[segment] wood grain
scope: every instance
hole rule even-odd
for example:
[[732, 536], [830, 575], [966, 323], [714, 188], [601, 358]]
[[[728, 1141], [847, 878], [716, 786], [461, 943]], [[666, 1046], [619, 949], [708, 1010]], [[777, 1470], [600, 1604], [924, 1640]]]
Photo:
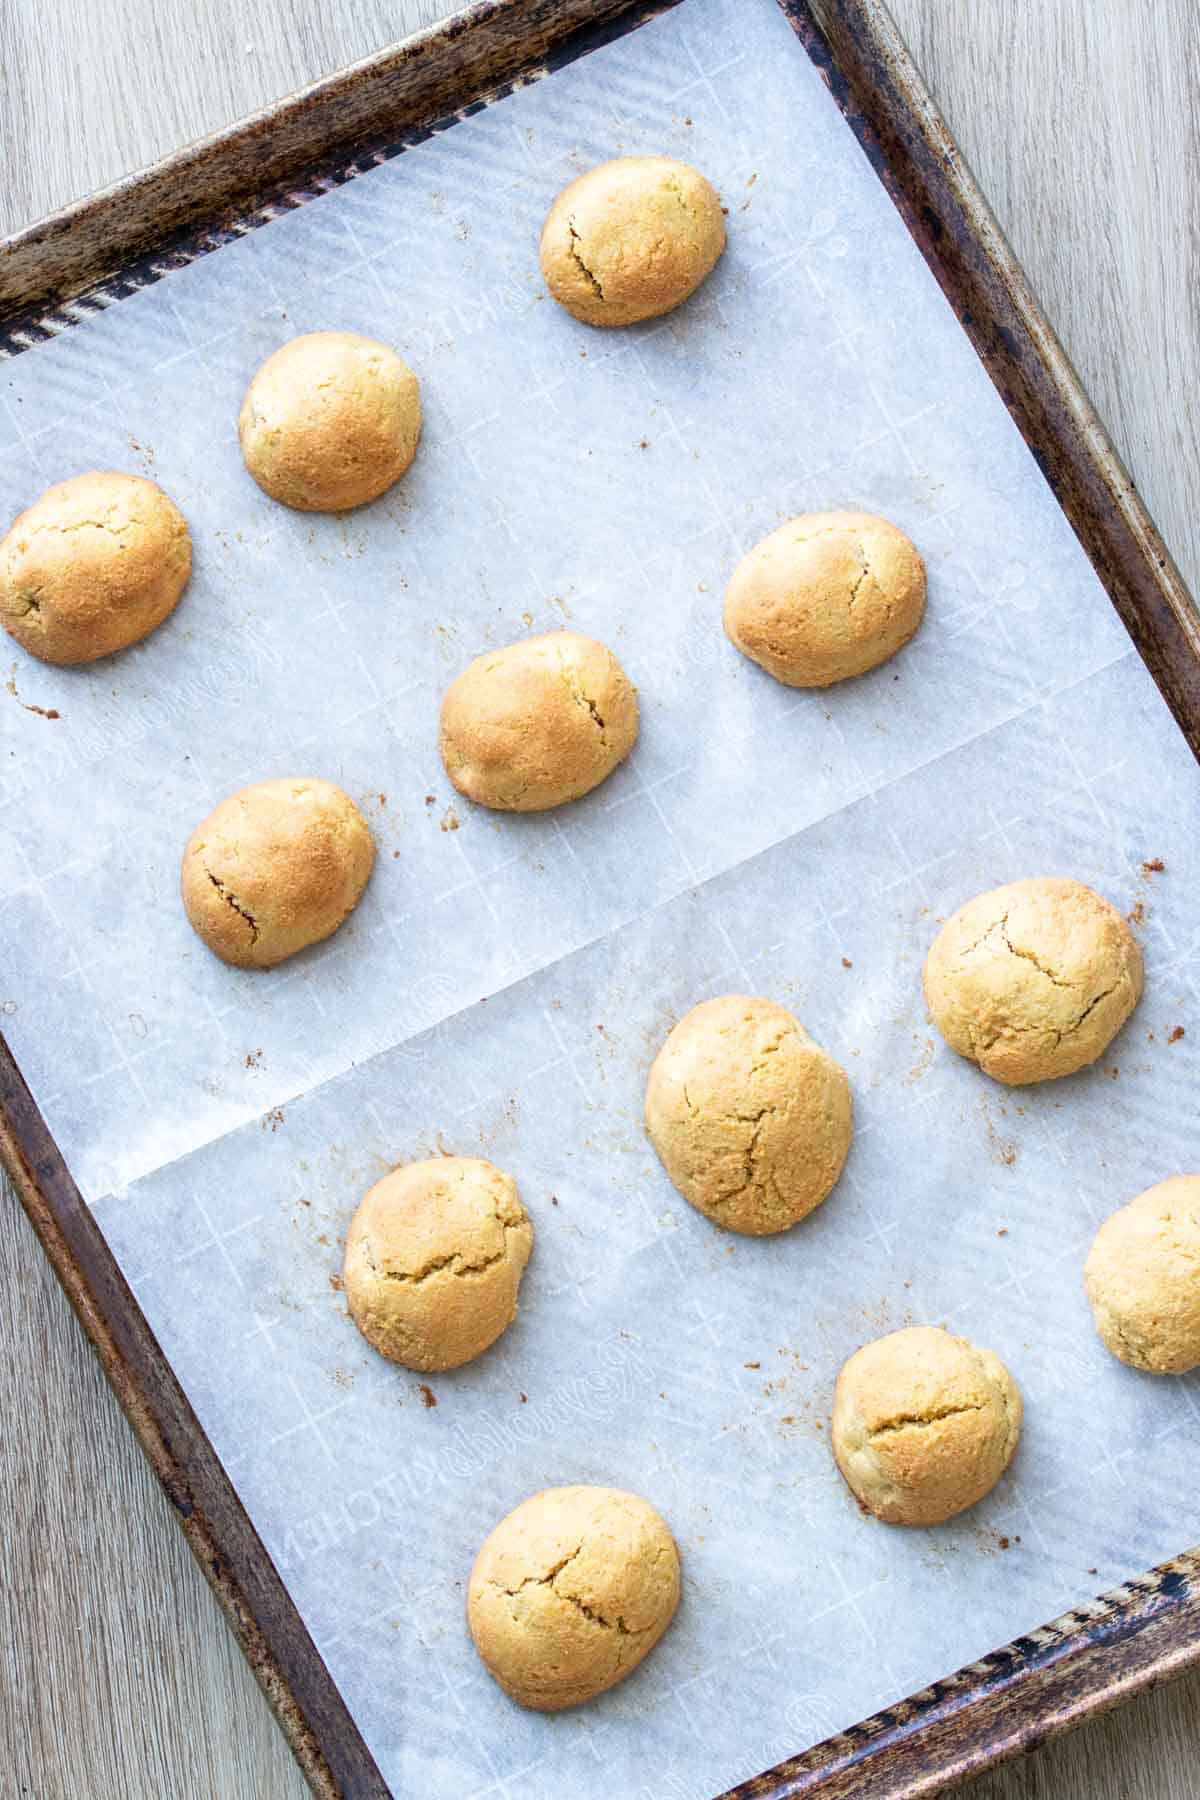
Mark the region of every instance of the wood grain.
[[[13, 1791], [46, 1800], [169, 1800], [202, 1794], [218, 1800], [288, 1800], [304, 1787], [9, 1191], [0, 1204], [0, 1417], [20, 1420], [0, 1459], [0, 1690], [0, 1768], [13, 1772]], [[1193, 102], [1200, 66], [1186, 0], [1068, 0], [1021, 10], [1002, 0], [892, 0], [911, 47], [1192, 585], [1200, 575], [1196, 514], [1200, 483], [1194, 417], [1200, 133]], [[165, 1], [152, 11], [134, 0], [97, 0], [89, 7], [18, 3], [0, 12], [0, 230], [10, 229], [447, 11], [441, 0], [341, 0], [336, 10], [300, 0], [252, 11], [243, 0]], [[1152, 1696], [972, 1788], [977, 1800], [1191, 1800], [1200, 1734], [1200, 1681]]]

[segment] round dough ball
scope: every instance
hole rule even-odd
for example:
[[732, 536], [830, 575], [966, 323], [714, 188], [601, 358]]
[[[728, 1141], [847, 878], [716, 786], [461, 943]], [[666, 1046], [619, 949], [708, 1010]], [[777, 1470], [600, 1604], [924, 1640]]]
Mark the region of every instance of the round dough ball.
[[442, 699], [439, 743], [446, 771], [457, 790], [480, 805], [519, 812], [543, 811], [579, 798], [600, 784], [632, 750], [639, 729], [636, 691], [611, 651], [598, 641], [576, 633], [563, 631], [541, 635], [477, 657], [452, 683]]
[[89, 473], [52, 485], [34, 505], [19, 515], [0, 545], [0, 623], [21, 646], [44, 661], [64, 666], [99, 660], [146, 637], [173, 611], [191, 572], [191, 541], [186, 521], [172, 501], [156, 484], [140, 477], [110, 471]]
[[1110, 1352], [1135, 1369], [1156, 1373], [1184, 1373], [1200, 1365], [1200, 1175], [1175, 1176], [1151, 1187], [1113, 1215], [1098, 1230], [1085, 1266], [1085, 1281], [1098, 1332]]
[[862, 512], [827, 512], [799, 515], [763, 539], [741, 560], [727, 587], [724, 603], [724, 630], [737, 648], [782, 683], [797, 688], [823, 687], [866, 672], [890, 658], [915, 634], [924, 612], [926, 586], [924, 562], [912, 541], [888, 520]]
[[506, 1330], [516, 1316], [519, 1284], [533, 1246], [533, 1230], [512, 1177], [484, 1159], [450, 1156], [415, 1162], [396, 1168], [368, 1191], [356, 1211], [346, 1241], [343, 1281], [351, 1315], [362, 1334], [383, 1356], [420, 1372], [456, 1368], [478, 1357]]
[[180, 890], [190, 924], [211, 950], [227, 963], [246, 968], [270, 968], [334, 933], [358, 904], [376, 856], [369, 825], [349, 797], [333, 783], [309, 776], [269, 780], [244, 788], [221, 802], [193, 833], [183, 855]]
[[765, 1235], [787, 1230], [821, 1203], [838, 1180], [850, 1145], [852, 1126], [851, 1092], [845, 1071], [784, 1008], [767, 999], [730, 995], [696, 1005], [672, 1029], [651, 1067], [645, 1095], [645, 1120], [650, 1137], [667, 1174], [685, 1199], [717, 1224], [744, 1234]]
[[631, 1492], [595, 1486], [554, 1487], [533, 1495], [502, 1520], [480, 1549], [470, 1577], [467, 1607], [469, 1630], [488, 1672], [515, 1702], [540, 1711], [555, 1711], [590, 1700], [628, 1676], [659, 1641], [675, 1614], [681, 1592], [678, 1550], [667, 1524], [649, 1503]]
[[886, 1523], [934, 1526], [975, 1504], [993, 1488], [1009, 1464], [1017, 1446], [1022, 1418], [1021, 1396], [1007, 1368], [994, 1353], [935, 1327], [912, 1327], [881, 1337], [855, 1352], [843, 1365], [836, 1384], [831, 1433], [832, 1450], [842, 1475], [861, 1505]]
[[417, 377], [390, 347], [356, 333], [327, 331], [297, 336], [271, 355], [258, 370], [247, 389], [237, 427], [246, 468], [261, 489], [272, 498], [298, 510], [332, 512], [355, 508], [378, 498], [404, 474], [413, 460], [421, 430], [422, 416]]
[[540, 247], [541, 269], [552, 297], [578, 320], [596, 326], [622, 326], [668, 313], [688, 298], [711, 271], [725, 247], [725, 223], [719, 197], [705, 177], [687, 164], [665, 156], [620, 157], [589, 170], [560, 193], [545, 220]]
[[1003, 1084], [1027, 1084], [1066, 1076], [1096, 1061], [1126, 1021], [1142, 994], [1143, 966], [1140, 948], [1124, 917], [1107, 901], [1076, 879], [1049, 877], [1015, 881], [973, 898], [946, 922], [931, 947], [924, 966], [923, 986], [930, 1017], [949, 1045]]

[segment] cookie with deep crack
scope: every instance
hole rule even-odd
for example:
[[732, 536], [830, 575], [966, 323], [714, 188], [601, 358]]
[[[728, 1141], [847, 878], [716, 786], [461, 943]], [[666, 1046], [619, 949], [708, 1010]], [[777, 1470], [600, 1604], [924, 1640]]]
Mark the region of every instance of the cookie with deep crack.
[[645, 1096], [645, 1118], [649, 1136], [668, 1176], [686, 1200], [718, 1224], [743, 1234], [764, 1235], [787, 1230], [819, 1205], [837, 1183], [850, 1145], [852, 1128], [851, 1089], [845, 1072], [788, 1011], [768, 999], [729, 994], [694, 1006], [672, 1029], [650, 1069]]
[[440, 749], [446, 771], [457, 790], [477, 803], [496, 809], [522, 812], [545, 811], [581, 797], [607, 778], [632, 749], [638, 730], [637, 693], [614, 654], [601, 642], [577, 633], [562, 631], [534, 637], [477, 657], [449, 686], [440, 705]]
[[593, 1486], [569, 1486], [536, 1493], [501, 1521], [480, 1549], [470, 1576], [467, 1604], [468, 1625], [477, 1650], [489, 1673], [513, 1700], [528, 1708], [553, 1712], [591, 1700], [628, 1676], [658, 1643], [675, 1615], [680, 1597], [680, 1565], [677, 1547], [666, 1522], [646, 1500], [628, 1491]]
[[724, 597], [724, 627], [735, 646], [779, 681], [796, 688], [823, 687], [867, 672], [895, 655], [915, 634], [924, 613], [926, 586], [924, 561], [908, 536], [885, 518], [862, 512], [842, 511], [799, 515], [753, 546], [734, 571]]
[[272, 498], [297, 510], [326, 512], [352, 509], [376, 499], [400, 479], [413, 461], [421, 431], [422, 413], [417, 376], [389, 346], [352, 332], [326, 331], [297, 335], [264, 361], [249, 385], [239, 414], [238, 431], [245, 466], [259, 487]]
[[87, 473], [53, 485], [15, 521], [0, 545], [0, 623], [13, 639], [37, 658], [58, 665], [83, 664], [102, 658], [142, 640], [166, 619], [178, 602], [191, 572], [191, 540], [186, 522], [172, 500], [156, 484], [141, 477], [108, 471]]
[[1142, 992], [1143, 962], [1139, 945], [1125, 918], [1106, 900], [1078, 880], [1046, 876], [1012, 882], [971, 899], [943, 925], [926, 958], [922, 982], [930, 1016], [949, 1046], [1004, 1084], [1027, 1084], [1067, 1076], [1100, 1058], [1132, 1012]]
[[1098, 1230], [1085, 1265], [1085, 1283], [1098, 1333], [1111, 1353], [1133, 1368], [1152, 1373], [1183, 1373], [1200, 1366], [1200, 1174], [1172, 1177], [1149, 1188], [1110, 1217]]
[[587, 171], [559, 194], [545, 220], [540, 245], [541, 268], [551, 295], [577, 319], [593, 326], [623, 326], [667, 313], [682, 304], [710, 273], [725, 247], [725, 220], [719, 197], [703, 175], [686, 163], [663, 156], [619, 157]]
[[887, 1523], [918, 1526], [935, 1525], [976, 1504], [993, 1488], [1008, 1466], [1017, 1446], [1022, 1418], [1021, 1395], [1008, 1369], [995, 1354], [941, 1329], [921, 1326], [897, 1331], [865, 1345], [845, 1361], [836, 1383], [830, 1440], [837, 1466], [860, 1505]]
[[383, 1356], [419, 1372], [448, 1370], [474, 1360], [499, 1338], [516, 1317], [518, 1289], [533, 1246], [533, 1229], [512, 1177], [487, 1160], [444, 1155], [399, 1166], [370, 1189], [357, 1208], [346, 1240], [343, 1280], [351, 1315], [362, 1334]]
[[373, 866], [376, 846], [369, 825], [347, 794], [332, 782], [313, 777], [291, 777], [260, 782], [226, 797], [194, 831], [183, 853], [180, 894], [190, 923], [208, 947], [224, 961], [238, 967], [268, 969], [334, 933], [360, 900]]

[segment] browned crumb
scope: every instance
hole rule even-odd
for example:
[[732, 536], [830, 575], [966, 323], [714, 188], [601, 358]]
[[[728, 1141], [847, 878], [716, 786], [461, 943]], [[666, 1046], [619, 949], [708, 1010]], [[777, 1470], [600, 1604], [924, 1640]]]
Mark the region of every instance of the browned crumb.
[[853, 968], [852, 960], [843, 955], [841, 959], [842, 966], [847, 969]]
[[1145, 914], [1145, 906], [1143, 900], [1138, 900], [1126, 916], [1129, 922], [1138, 927], [1144, 922]]
[[523, 1392], [519, 1392], [519, 1401], [522, 1405], [527, 1403], [527, 1395]]
[[1010, 1541], [1008, 1537], [1003, 1535], [998, 1537], [997, 1541], [1000, 1549], [1005, 1550], [1009, 1549], [1010, 1545]]
[[1002, 1227], [997, 1229], [997, 1236], [1002, 1238], [1008, 1235], [1008, 1227]]
[[1152, 859], [1143, 861], [1142, 866], [1142, 870], [1143, 874], [1148, 875], [1164, 871], [1166, 864], [1160, 856]]
[[452, 807], [447, 810], [440, 823], [442, 832], [451, 832], [459, 830], [459, 821]]
[[344, 1281], [341, 1275], [336, 1272], [331, 1272], [328, 1278], [331, 1290], [336, 1293], [344, 1292]]
[[1183, 1039], [1186, 1035], [1185, 1028], [1181, 1025], [1176, 1025], [1168, 1035], [1167, 1043], [1172, 1045]]
[[757, 1361], [752, 1362], [748, 1362], [743, 1365], [747, 1370], [757, 1370], [761, 1368], [761, 1362]]
[[270, 1129], [273, 1133], [279, 1129], [285, 1121], [285, 1115], [282, 1108], [273, 1108], [262, 1119], [261, 1124], [263, 1129]]
[[428, 1384], [420, 1383], [419, 1388], [423, 1405], [427, 1409], [432, 1409], [438, 1405], [436, 1396]]
[[429, 792], [425, 797], [425, 806], [433, 806], [436, 802], [436, 796]]
[[261, 1047], [251, 1053], [247, 1054], [244, 1059], [244, 1067], [248, 1069], [257, 1069], [261, 1067], [261, 1059], [263, 1055]]

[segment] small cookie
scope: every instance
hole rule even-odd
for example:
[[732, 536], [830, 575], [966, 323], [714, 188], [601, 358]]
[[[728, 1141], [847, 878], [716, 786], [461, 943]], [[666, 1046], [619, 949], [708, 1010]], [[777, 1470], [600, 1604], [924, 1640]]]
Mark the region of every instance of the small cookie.
[[472, 1361], [501, 1336], [516, 1316], [519, 1284], [533, 1246], [533, 1230], [512, 1177], [484, 1159], [449, 1156], [415, 1162], [396, 1168], [368, 1191], [356, 1210], [346, 1241], [343, 1279], [350, 1313], [360, 1331], [382, 1355], [415, 1371], [442, 1371]]
[[317, 778], [297, 777], [264, 781], [240, 790], [221, 802], [193, 833], [183, 855], [180, 890], [189, 921], [208, 947], [225, 962], [244, 968], [270, 968], [334, 933], [358, 903], [371, 871], [376, 850], [370, 827], [350, 798], [337, 785]]
[[297, 510], [331, 512], [359, 507], [379, 497], [405, 473], [415, 456], [422, 420], [418, 378], [390, 347], [353, 332], [322, 331], [295, 337], [270, 356], [258, 370], [247, 389], [237, 424], [245, 466], [259, 487], [272, 498]]
[[863, 512], [824, 512], [797, 516], [759, 542], [739, 563], [727, 587], [724, 603], [724, 628], [735, 646], [779, 681], [796, 688], [823, 687], [864, 673], [892, 657], [915, 634], [924, 613], [926, 586], [924, 562], [912, 541], [888, 520]]
[[588, 1701], [627, 1677], [655, 1646], [674, 1617], [681, 1593], [678, 1550], [667, 1524], [648, 1502], [631, 1492], [594, 1486], [569, 1486], [538, 1492], [505, 1517], [481, 1547], [470, 1576], [467, 1605], [468, 1626], [478, 1653], [492, 1677], [519, 1705], [542, 1711], [556, 1711]]
[[1152, 1186], [1110, 1217], [1097, 1232], [1085, 1266], [1085, 1282], [1097, 1329], [1108, 1350], [1131, 1367], [1152, 1373], [1183, 1373], [1200, 1366], [1200, 1174], [1176, 1176]]
[[478, 657], [453, 681], [443, 697], [440, 718], [440, 751], [447, 772], [457, 790], [477, 803], [497, 809], [521, 812], [543, 811], [582, 797], [605, 779], [630, 752], [638, 734], [637, 694], [613, 653], [601, 642], [566, 630], [531, 638]]
[[938, 1524], [975, 1504], [996, 1485], [1016, 1450], [1022, 1419], [1021, 1396], [1007, 1368], [994, 1353], [936, 1327], [911, 1327], [879, 1338], [855, 1352], [843, 1365], [836, 1385], [830, 1441], [839, 1470], [861, 1505], [886, 1523], [918, 1526]]
[[615, 158], [586, 172], [560, 193], [546, 219], [540, 242], [541, 268], [551, 295], [578, 320], [596, 326], [623, 326], [669, 312], [686, 300], [709, 274], [725, 247], [725, 223], [719, 197], [704, 176], [684, 162], [661, 156]]
[[645, 1095], [645, 1119], [650, 1138], [668, 1175], [684, 1198], [718, 1224], [746, 1235], [765, 1235], [787, 1230], [822, 1202], [838, 1180], [849, 1148], [852, 1127], [850, 1086], [841, 1064], [814, 1042], [793, 1015], [770, 1000], [731, 994], [696, 1005], [672, 1029], [651, 1067]]
[[176, 506], [156, 484], [140, 477], [109, 471], [84, 474], [51, 486], [32, 507], [19, 515], [0, 545], [0, 624], [25, 650], [51, 664], [70, 665], [92, 662], [142, 640], [167, 618], [178, 602], [191, 572], [191, 543], [187, 524]]
[[1068, 1076], [1098, 1059], [1130, 1016], [1142, 992], [1143, 968], [1141, 950], [1125, 918], [1106, 900], [1076, 879], [1049, 877], [1018, 880], [973, 898], [946, 922], [927, 955], [923, 975], [924, 993], [931, 1018], [951, 1048], [1004, 1084], [1026, 1084]]

